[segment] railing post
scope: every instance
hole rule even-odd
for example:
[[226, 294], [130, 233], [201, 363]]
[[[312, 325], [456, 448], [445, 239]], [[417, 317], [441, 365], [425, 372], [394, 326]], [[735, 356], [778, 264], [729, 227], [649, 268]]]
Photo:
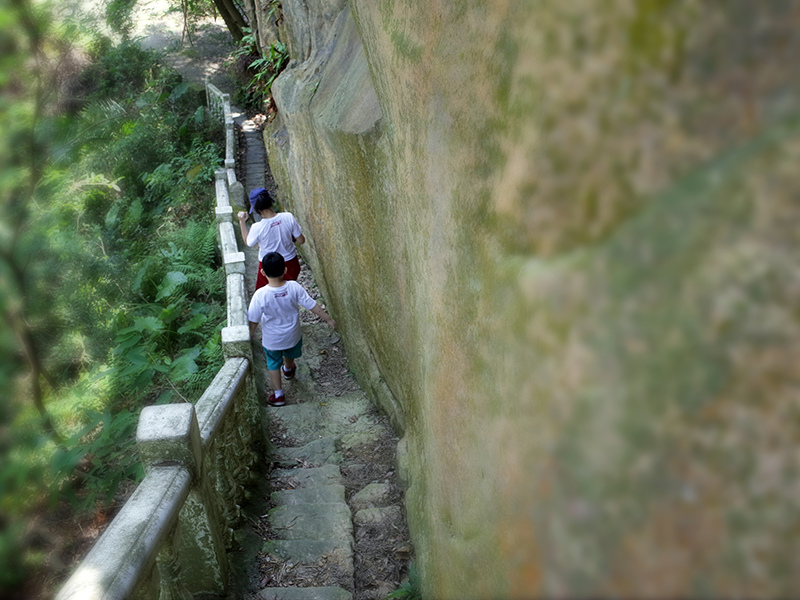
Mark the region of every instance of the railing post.
[[231, 205], [228, 192], [228, 188], [226, 180], [226, 169], [216, 169], [215, 174], [216, 202], [215, 212], [217, 224], [219, 224], [232, 221], [233, 215], [233, 209]]
[[165, 464], [182, 464], [192, 475], [192, 487], [180, 513], [174, 545], [174, 552], [166, 551], [160, 555], [159, 569], [166, 574], [172, 590], [182, 596], [187, 589], [190, 593], [211, 595], [224, 593], [228, 575], [228, 564], [225, 549], [225, 536], [228, 528], [222, 521], [217, 509], [209, 477], [203, 467], [202, 443], [194, 405], [187, 403], [146, 407], [142, 410], [137, 431], [137, 445], [146, 470]]
[[223, 353], [226, 359], [237, 357], [243, 357], [248, 359], [252, 364], [252, 346], [248, 325], [242, 325], [240, 326], [230, 326], [222, 329], [221, 334], [223, 349]]
[[226, 160], [225, 162], [226, 166], [228, 187], [228, 193], [229, 201], [232, 206], [243, 207], [247, 210], [249, 202], [245, 204], [245, 192], [244, 185], [236, 179], [235, 170], [235, 162]]

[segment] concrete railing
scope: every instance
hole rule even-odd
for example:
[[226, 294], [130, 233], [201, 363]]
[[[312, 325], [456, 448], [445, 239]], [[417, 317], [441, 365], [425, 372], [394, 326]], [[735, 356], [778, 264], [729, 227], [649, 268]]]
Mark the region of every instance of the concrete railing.
[[[228, 170], [229, 185], [236, 181], [235, 174], [232, 173], [234, 168], [236, 147], [236, 140], [233, 117], [231, 108], [230, 95], [222, 92], [215, 86], [206, 79], [205, 85], [207, 102], [210, 113], [224, 124], [226, 143], [225, 168]], [[231, 180], [231, 173], [233, 176]]]
[[187, 403], [153, 406], [142, 409], [137, 431], [137, 446], [146, 471], [146, 476], [58, 595], [55, 600], [122, 600], [130, 598], [166, 598], [219, 597], [225, 594], [229, 568], [226, 552], [231, 546], [233, 530], [240, 518], [240, 503], [258, 455], [254, 450], [262, 444], [256, 389], [251, 370], [252, 355], [246, 311], [244, 254], [239, 251], [233, 224], [232, 198], [243, 207], [243, 188], [235, 177], [233, 121], [228, 95], [207, 84], [210, 111], [225, 122], [226, 135], [226, 167], [216, 172], [216, 218], [227, 283], [228, 325], [221, 330], [225, 364], [196, 404]]

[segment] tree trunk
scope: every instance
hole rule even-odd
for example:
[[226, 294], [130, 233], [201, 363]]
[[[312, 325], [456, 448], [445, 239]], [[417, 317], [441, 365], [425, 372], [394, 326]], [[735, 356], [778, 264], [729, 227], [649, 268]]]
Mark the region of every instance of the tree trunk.
[[[40, 356], [33, 332], [24, 316], [19, 313], [13, 313], [7, 309], [3, 314], [11, 329], [15, 332], [23, 351], [30, 370], [32, 399], [35, 409], [39, 412], [44, 430], [53, 436], [54, 440], [58, 443], [62, 441], [54, 425], [44, 404], [44, 392], [41, 385], [42, 376], [53, 386], [54, 382], [45, 369]], [[12, 272], [15, 270], [13, 265], [10, 265]]]
[[232, 0], [213, 0], [214, 4], [219, 12], [235, 41], [239, 42], [244, 36], [243, 28], [248, 26], [247, 22]]
[[26, 192], [20, 193], [18, 205], [6, 207], [11, 209], [5, 217], [14, 223], [13, 234], [9, 244], [0, 254], [0, 259], [6, 263], [19, 295], [20, 308], [14, 312], [8, 307], [2, 314], [16, 335], [26, 358], [30, 370], [32, 399], [34, 405], [41, 417], [43, 427], [59, 444], [61, 440], [44, 404], [44, 391], [40, 382], [43, 376], [54, 389], [57, 384], [44, 367], [34, 334], [26, 317], [28, 313], [27, 307], [28, 295], [24, 265], [20, 264], [15, 255], [18, 237], [23, 228], [26, 213], [24, 199], [31, 199], [43, 173], [44, 162], [36, 140], [37, 121], [45, 102], [49, 90], [42, 80], [42, 43], [46, 25], [35, 17], [29, 0], [11, 0], [12, 5], [18, 13], [21, 24], [30, 42], [29, 53], [35, 59], [31, 75], [35, 78], [33, 121], [31, 125], [27, 146], [20, 155], [26, 157], [28, 169]]

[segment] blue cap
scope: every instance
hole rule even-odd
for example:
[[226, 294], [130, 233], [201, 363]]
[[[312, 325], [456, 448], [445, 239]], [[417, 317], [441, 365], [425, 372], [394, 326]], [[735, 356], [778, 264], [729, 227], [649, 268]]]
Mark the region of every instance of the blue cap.
[[258, 196], [263, 192], [267, 191], [264, 187], [260, 187], [252, 190], [249, 195], [250, 207], [249, 212], [251, 215], [254, 211], [255, 201]]

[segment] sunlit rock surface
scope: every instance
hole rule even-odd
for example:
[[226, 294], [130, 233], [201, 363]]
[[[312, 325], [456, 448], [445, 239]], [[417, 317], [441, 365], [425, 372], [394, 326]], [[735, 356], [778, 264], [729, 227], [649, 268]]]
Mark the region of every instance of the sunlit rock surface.
[[264, 133], [285, 206], [299, 217], [309, 242], [304, 248], [364, 387], [405, 432], [408, 515], [426, 595], [434, 599], [560, 597], [789, 597], [800, 588], [798, 515], [800, 507], [800, 321], [800, 155], [799, 2], [644, 0], [521, 2], [400, 2], [365, 0], [319, 3], [285, 0], [283, 7], [293, 62], [273, 87], [280, 116]]

